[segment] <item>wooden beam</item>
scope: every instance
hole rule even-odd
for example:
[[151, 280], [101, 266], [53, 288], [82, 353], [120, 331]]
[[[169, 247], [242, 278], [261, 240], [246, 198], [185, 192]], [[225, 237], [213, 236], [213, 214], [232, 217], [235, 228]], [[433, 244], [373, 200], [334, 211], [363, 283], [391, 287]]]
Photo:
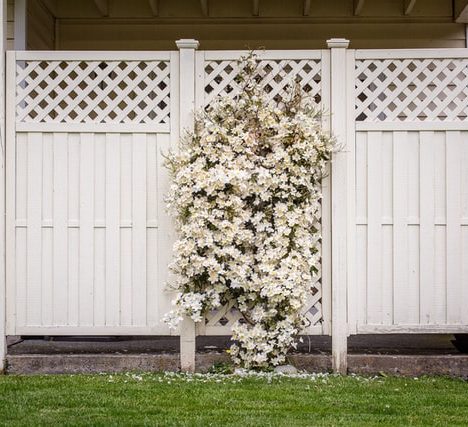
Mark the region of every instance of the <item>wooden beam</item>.
[[255, 16], [259, 16], [259, 0], [252, 0], [252, 15]]
[[365, 0], [353, 0], [353, 12], [354, 16], [359, 16], [361, 12], [365, 2]]
[[108, 0], [94, 0], [94, 3], [96, 7], [101, 15], [101, 16], [105, 17], [109, 16], [109, 4]]
[[57, 10], [57, 0], [40, 0], [40, 2], [43, 6], [48, 12], [51, 16], [55, 18], [58, 15]]
[[468, 0], [455, 0], [454, 3], [454, 18], [455, 22], [460, 23], [464, 23], [468, 24]]
[[404, 0], [404, 15], [410, 15], [416, 3], [416, 0]]
[[303, 16], [309, 16], [310, 14], [310, 0], [304, 0], [303, 7]]
[[151, 9], [152, 13], [153, 16], [157, 17], [159, 14], [159, 0], [149, 0], [149, 5]]
[[209, 15], [209, 9], [208, 0], [200, 0], [200, 3], [203, 16], [208, 17]]

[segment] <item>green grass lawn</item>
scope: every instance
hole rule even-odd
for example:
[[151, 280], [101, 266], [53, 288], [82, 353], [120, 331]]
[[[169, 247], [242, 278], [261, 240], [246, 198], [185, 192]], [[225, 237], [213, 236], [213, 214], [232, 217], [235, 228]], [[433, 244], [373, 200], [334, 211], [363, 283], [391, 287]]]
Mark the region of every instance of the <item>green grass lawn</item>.
[[451, 425], [468, 426], [468, 382], [456, 379], [426, 377], [420, 378], [310, 376], [306, 378], [241, 378], [234, 376], [213, 375], [209, 377], [144, 374], [120, 374], [122, 375], [0, 376], [0, 425], [155, 425], [222, 426], [248, 426], [379, 425]]

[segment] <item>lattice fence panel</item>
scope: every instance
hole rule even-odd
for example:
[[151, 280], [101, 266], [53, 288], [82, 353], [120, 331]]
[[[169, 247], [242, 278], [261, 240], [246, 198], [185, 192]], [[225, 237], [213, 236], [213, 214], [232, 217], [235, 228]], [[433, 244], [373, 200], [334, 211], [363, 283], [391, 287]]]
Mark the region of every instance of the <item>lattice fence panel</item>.
[[446, 121], [468, 121], [468, 58], [460, 59], [388, 59], [383, 60], [369, 59], [356, 61], [356, 120], [370, 122], [395, 121], [399, 122]]
[[[307, 95], [312, 97], [319, 106], [321, 102], [321, 60], [308, 59], [296, 60], [289, 59], [287, 60], [259, 60], [258, 74], [257, 76], [268, 96], [272, 100], [278, 103], [282, 101], [285, 95], [286, 88], [295, 82], [299, 82], [302, 88]], [[240, 88], [236, 80], [239, 70], [238, 62], [234, 60], [212, 60], [205, 62], [204, 69], [204, 106], [208, 105], [218, 96], [230, 96], [234, 97], [238, 92]]]
[[164, 124], [169, 123], [170, 111], [170, 67], [168, 61], [143, 61], [139, 60], [125, 61], [40, 60], [17, 61], [16, 71], [17, 93], [16, 116], [17, 122], [54, 123], [145, 123]]
[[[308, 321], [310, 327], [320, 326], [323, 320], [322, 299], [321, 270], [317, 274], [315, 282], [311, 284], [311, 294], [303, 312], [304, 312]], [[233, 302], [230, 302], [218, 310], [214, 310], [208, 313], [205, 319], [205, 326], [211, 328], [226, 328], [228, 331], [238, 320], [243, 321], [242, 314], [233, 306]]]
[[[289, 59], [281, 60], [259, 59], [258, 73], [256, 77], [272, 102], [281, 103], [286, 95], [287, 87], [298, 82], [306, 94], [312, 98], [320, 109], [322, 102], [322, 65], [320, 59]], [[239, 92], [240, 88], [236, 80], [239, 70], [237, 60], [209, 60], [204, 63], [203, 100], [203, 105], [208, 106], [217, 96], [229, 96], [233, 97]], [[242, 321], [242, 315], [230, 302], [218, 310], [208, 313], [205, 320], [205, 326], [215, 334], [218, 328], [220, 334], [230, 330], [231, 326], [238, 320]], [[315, 282], [311, 284], [311, 294], [304, 311], [312, 327], [321, 326], [323, 321], [322, 298], [322, 282], [321, 267], [319, 267]], [[316, 227], [321, 231], [321, 211], [316, 216]]]

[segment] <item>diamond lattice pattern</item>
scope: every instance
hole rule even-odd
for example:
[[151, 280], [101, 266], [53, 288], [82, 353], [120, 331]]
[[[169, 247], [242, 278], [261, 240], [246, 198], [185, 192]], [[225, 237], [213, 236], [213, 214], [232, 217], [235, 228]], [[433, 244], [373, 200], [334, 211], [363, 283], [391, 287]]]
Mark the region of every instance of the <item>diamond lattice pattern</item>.
[[411, 122], [426, 121], [468, 121], [468, 59], [416, 59], [360, 60], [356, 61], [356, 120], [370, 122], [395, 121]]
[[18, 61], [16, 70], [17, 92], [16, 116], [18, 122], [53, 123], [145, 123], [164, 124], [169, 123], [170, 107], [170, 69], [168, 61], [78, 61], [41, 60], [37, 61]]
[[[312, 97], [319, 107], [321, 103], [321, 61], [312, 59], [299, 60], [290, 59], [286, 60], [259, 60], [258, 73], [257, 78], [263, 88], [272, 102], [279, 103], [283, 100], [288, 86], [295, 82], [299, 83], [306, 94]], [[217, 96], [235, 96], [240, 89], [236, 79], [239, 69], [237, 61], [230, 60], [205, 61], [204, 72], [204, 106], [209, 105]], [[237, 320], [243, 321], [241, 313], [235, 308], [232, 302], [225, 305], [220, 309], [208, 313], [205, 320], [205, 325], [210, 328], [214, 335], [218, 327], [221, 335], [230, 328]], [[321, 265], [319, 267], [314, 283], [311, 283], [311, 294], [304, 311], [311, 326], [318, 326], [323, 322], [322, 300]], [[321, 212], [317, 212], [316, 227], [321, 230]], [[318, 245], [320, 250], [320, 239]]]
[[[259, 63], [257, 79], [260, 81], [263, 88], [268, 95], [269, 99], [279, 103], [285, 95], [285, 91], [290, 84], [298, 81], [306, 94], [314, 99], [317, 104], [321, 104], [321, 64], [320, 60], [305, 59], [306, 60], [260, 60]], [[214, 60], [205, 62], [204, 73], [204, 106], [209, 105], [212, 100], [219, 96], [234, 96], [238, 93], [239, 89], [236, 79], [239, 69], [237, 61], [229, 60]]]

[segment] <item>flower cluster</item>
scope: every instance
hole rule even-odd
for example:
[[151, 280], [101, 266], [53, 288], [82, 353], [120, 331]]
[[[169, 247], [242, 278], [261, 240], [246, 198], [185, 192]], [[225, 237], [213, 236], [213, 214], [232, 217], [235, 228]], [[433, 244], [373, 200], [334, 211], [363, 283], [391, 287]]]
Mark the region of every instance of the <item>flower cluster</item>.
[[321, 180], [333, 148], [333, 139], [321, 130], [320, 118], [312, 102], [304, 97], [297, 85], [292, 85], [287, 100], [277, 105], [268, 101], [259, 83], [261, 76], [255, 54], [241, 59], [238, 80], [241, 90], [237, 97], [221, 97], [196, 119], [195, 129], [178, 152], [168, 155], [168, 164], [173, 174], [173, 181], [167, 203], [176, 215], [179, 238], [175, 245], [172, 269], [176, 275], [175, 288], [178, 292], [174, 310], [166, 316], [166, 321], [174, 327], [184, 313], [197, 322], [203, 321], [205, 313], [233, 301], [243, 317], [233, 328], [233, 339], [237, 343], [230, 348], [234, 362], [247, 368], [264, 367], [283, 363], [288, 350], [295, 345], [296, 338], [307, 323], [301, 312], [310, 294], [320, 262], [320, 236], [315, 220], [320, 209]]

